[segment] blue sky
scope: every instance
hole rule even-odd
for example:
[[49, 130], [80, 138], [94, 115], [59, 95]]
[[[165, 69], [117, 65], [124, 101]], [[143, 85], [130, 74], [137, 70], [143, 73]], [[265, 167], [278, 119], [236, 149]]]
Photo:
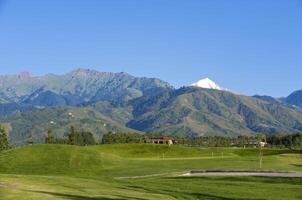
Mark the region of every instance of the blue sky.
[[49, 1], [31, 0], [0, 0], [0, 74], [10, 74], [22, 71], [30, 71], [37, 75], [41, 75], [49, 72], [61, 74], [79, 67], [115, 72], [124, 71], [137, 76], [157, 77], [167, 81], [177, 87], [189, 84], [205, 77], [209, 77], [221, 85], [237, 92], [249, 95], [258, 94], [265, 94], [278, 97], [287, 95], [293, 91], [302, 88], [302, 0], [296, 0], [193, 0], [53, 0]]

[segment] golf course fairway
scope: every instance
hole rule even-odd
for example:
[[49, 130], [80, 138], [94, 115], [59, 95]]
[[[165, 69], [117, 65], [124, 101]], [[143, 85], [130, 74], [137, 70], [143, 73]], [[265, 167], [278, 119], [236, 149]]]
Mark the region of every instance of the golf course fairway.
[[184, 199], [241, 200], [248, 199], [252, 200], [268, 199], [275, 200], [302, 199], [302, 178], [286, 177], [220, 176], [184, 177], [180, 175], [193, 170], [247, 170], [256, 171], [260, 170], [280, 172], [302, 172], [302, 154], [297, 151], [272, 149], [263, 149], [262, 169], [259, 168], [259, 149], [223, 148], [208, 148], [186, 147], [178, 145], [120, 144], [115, 145], [99, 145], [84, 147], [65, 145], [34, 145], [0, 152], [0, 199], [16, 200], [21, 199], [50, 199], [87, 200], [160, 199]]

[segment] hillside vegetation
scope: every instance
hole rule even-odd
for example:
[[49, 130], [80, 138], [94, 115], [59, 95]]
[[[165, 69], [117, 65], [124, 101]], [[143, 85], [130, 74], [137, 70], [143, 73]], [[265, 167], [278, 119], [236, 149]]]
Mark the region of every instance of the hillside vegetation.
[[160, 95], [155, 97], [143, 97], [136, 101], [134, 105], [135, 109], [135, 118], [126, 125], [132, 128], [147, 132], [155, 132], [175, 134], [198, 135], [205, 135], [209, 136], [216, 135], [229, 136], [260, 133], [285, 133], [298, 131], [302, 131], [302, 113], [294, 109], [285, 106], [280, 103], [273, 103], [250, 97], [238, 95], [228, 92], [195, 88], [183, 88], [178, 90]]
[[267, 133], [271, 134], [278, 133], [289, 133], [302, 131], [302, 113], [294, 108], [286, 106], [279, 102], [274, 102], [262, 100], [258, 98], [243, 96], [223, 91], [203, 89], [192, 87], [188, 87], [172, 91], [163, 92], [155, 96], [145, 96], [132, 100], [127, 103], [118, 103], [99, 102], [91, 105], [97, 110], [118, 122], [126, 125], [127, 127], [145, 132], [192, 136], [212, 136], [216, 135], [225, 136], [252, 135], [259, 133]]
[[47, 134], [48, 129], [51, 129], [56, 136], [56, 137], [61, 138], [66, 137], [69, 131], [71, 126], [73, 126], [80, 131], [87, 131], [93, 133], [96, 140], [100, 142], [102, 135], [108, 133], [109, 131], [116, 132], [134, 132], [136, 131], [122, 125], [118, 123], [89, 107], [60, 107], [56, 108], [48, 108], [40, 109], [28, 112], [20, 113], [13, 115], [1, 121], [6, 123], [3, 124], [10, 127], [9, 133], [9, 137], [11, 145], [19, 145], [26, 144], [30, 139], [35, 143], [44, 143], [45, 138]]

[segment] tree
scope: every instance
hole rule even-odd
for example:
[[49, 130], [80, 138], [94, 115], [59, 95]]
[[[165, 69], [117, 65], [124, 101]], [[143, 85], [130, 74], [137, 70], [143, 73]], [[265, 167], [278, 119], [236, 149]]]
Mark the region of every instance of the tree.
[[46, 138], [45, 139], [45, 143], [48, 144], [52, 144], [56, 143], [56, 140], [52, 132], [52, 129], [48, 129]]
[[68, 136], [68, 144], [75, 145], [83, 146], [96, 144], [96, 141], [91, 132], [86, 132], [84, 131], [80, 132], [76, 132], [75, 128], [72, 126], [71, 126], [69, 135]]
[[84, 145], [92, 145], [96, 144], [95, 138], [94, 137], [92, 133], [90, 132], [82, 132], [81, 134], [83, 143], [81, 144]]
[[9, 146], [7, 134], [5, 130], [1, 125], [0, 127], [0, 151], [4, 150], [9, 148]]
[[70, 130], [70, 134], [68, 136], [68, 140], [69, 144], [74, 145], [78, 144], [77, 143], [77, 134], [74, 127], [75, 126], [71, 126]]

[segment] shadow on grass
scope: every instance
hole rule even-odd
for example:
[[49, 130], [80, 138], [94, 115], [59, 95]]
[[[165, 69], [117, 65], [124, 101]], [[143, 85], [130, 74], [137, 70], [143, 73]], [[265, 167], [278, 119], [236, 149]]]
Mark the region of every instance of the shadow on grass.
[[292, 164], [292, 166], [298, 167], [302, 167], [302, 165], [296, 164]]
[[216, 200], [266, 200], [264, 199], [258, 199], [252, 198], [254, 199], [244, 198], [235, 198], [223, 197], [215, 195], [206, 194], [202, 193], [185, 193], [188, 195], [195, 198], [195, 199], [199, 199]]
[[203, 199], [210, 200], [266, 200], [264, 199], [258, 199], [254, 198], [252, 199], [246, 198], [242, 198], [226, 197], [210, 194], [202, 193], [198, 193], [182, 192], [171, 190], [159, 190], [161, 189], [154, 190], [150, 190], [146, 188], [139, 186], [128, 186], [128, 188], [132, 188], [133, 190], [159, 194], [168, 195], [173, 197], [177, 199], [192, 199], [190, 198], [205, 200]]
[[57, 197], [63, 197], [64, 199], [75, 200], [131, 200], [145, 200], [140, 198], [130, 197], [118, 196], [110, 198], [108, 197], [94, 197], [84, 196], [68, 194], [52, 192], [42, 191], [31, 191], [29, 192], [34, 192], [44, 194], [51, 195]]

